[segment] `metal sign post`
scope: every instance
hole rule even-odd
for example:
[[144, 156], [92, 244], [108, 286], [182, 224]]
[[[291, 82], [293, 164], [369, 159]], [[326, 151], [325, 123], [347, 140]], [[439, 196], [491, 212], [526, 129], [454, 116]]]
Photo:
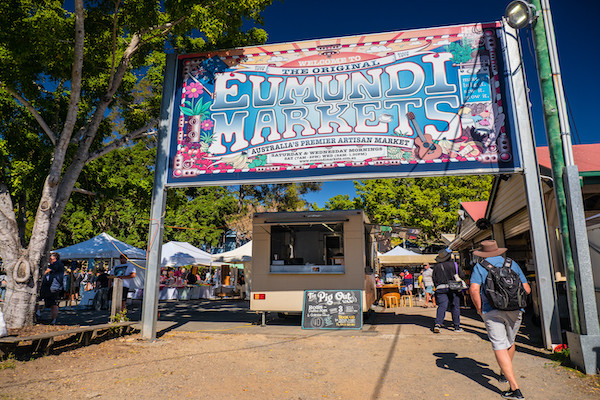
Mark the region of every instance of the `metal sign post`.
[[147, 266], [144, 289], [142, 313], [142, 326], [141, 335], [143, 339], [156, 340], [157, 309], [158, 305], [160, 266], [164, 226], [164, 217], [167, 191], [166, 184], [169, 138], [169, 134], [173, 113], [173, 101], [177, 62], [176, 55], [171, 53], [167, 57], [161, 106], [154, 180], [152, 195], [152, 200], [150, 224], [147, 257]]

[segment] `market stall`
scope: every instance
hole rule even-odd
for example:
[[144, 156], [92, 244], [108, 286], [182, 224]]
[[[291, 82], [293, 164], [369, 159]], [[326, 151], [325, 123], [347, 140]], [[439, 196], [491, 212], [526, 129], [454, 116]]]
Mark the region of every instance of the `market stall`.
[[[219, 272], [220, 276], [218, 280], [219, 284], [216, 291], [222, 295], [227, 296], [239, 295], [243, 298], [246, 298], [251, 289], [252, 275], [251, 277], [252, 265], [252, 240], [243, 245], [230, 251], [211, 255], [212, 262], [222, 263], [227, 265], [226, 271], [223, 271], [223, 266]], [[231, 278], [228, 280], [226, 278], [233, 277], [233, 282]], [[239, 272], [243, 270], [243, 274]]]

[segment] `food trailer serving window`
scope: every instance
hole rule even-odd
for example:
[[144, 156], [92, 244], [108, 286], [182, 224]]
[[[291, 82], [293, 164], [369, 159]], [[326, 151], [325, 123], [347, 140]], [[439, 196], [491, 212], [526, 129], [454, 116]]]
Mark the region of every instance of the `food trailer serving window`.
[[270, 273], [317, 274], [340, 274], [344, 273], [343, 223], [320, 222], [308, 224], [284, 224], [271, 226], [271, 260]]

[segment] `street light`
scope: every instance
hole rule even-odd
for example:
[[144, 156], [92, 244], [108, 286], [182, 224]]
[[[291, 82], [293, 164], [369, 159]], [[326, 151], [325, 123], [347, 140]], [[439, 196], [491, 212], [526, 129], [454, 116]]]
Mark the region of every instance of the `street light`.
[[505, 13], [508, 25], [515, 29], [521, 29], [535, 22], [537, 18], [537, 13], [536, 9], [533, 5], [528, 2], [524, 0], [513, 0], [507, 7]]

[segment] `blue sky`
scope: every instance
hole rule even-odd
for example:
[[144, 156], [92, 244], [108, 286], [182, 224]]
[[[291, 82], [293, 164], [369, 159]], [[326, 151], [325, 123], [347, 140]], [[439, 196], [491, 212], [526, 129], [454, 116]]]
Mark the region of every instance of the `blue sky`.
[[[452, 2], [437, 0], [407, 2], [395, 0], [373, 0], [369, 2], [354, 0], [287, 0], [283, 2], [276, 0], [264, 13], [265, 28], [269, 36], [268, 43], [290, 42], [307, 39], [333, 37], [481, 22], [499, 21], [509, 1], [487, 1], [461, 0]], [[600, 2], [584, 1], [550, 0], [559, 55], [563, 83], [577, 133], [572, 127], [574, 144], [600, 142], [596, 135], [599, 103], [595, 96], [600, 90], [600, 78], [591, 76], [600, 64], [600, 54], [595, 48], [584, 50], [588, 47], [594, 47], [596, 32], [594, 28], [600, 15]], [[533, 106], [536, 145], [541, 146], [547, 144], [540, 105], [539, 86], [533, 60], [533, 47], [530, 35], [525, 28], [521, 33], [522, 48]], [[322, 192], [305, 196], [308, 201], [323, 205], [326, 200], [338, 194], [349, 194], [354, 197], [354, 189], [351, 181], [324, 182]]]

